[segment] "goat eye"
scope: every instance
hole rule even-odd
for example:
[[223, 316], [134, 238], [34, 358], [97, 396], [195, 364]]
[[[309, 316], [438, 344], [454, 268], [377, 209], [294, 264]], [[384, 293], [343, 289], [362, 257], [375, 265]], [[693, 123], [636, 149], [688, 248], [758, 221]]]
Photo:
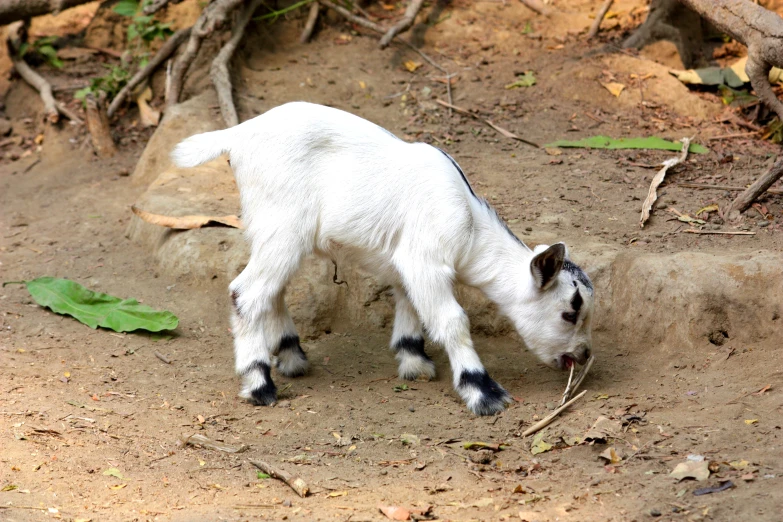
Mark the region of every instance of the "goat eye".
[[579, 315], [575, 312], [563, 312], [562, 315], [563, 320], [573, 324], [576, 324], [578, 316]]

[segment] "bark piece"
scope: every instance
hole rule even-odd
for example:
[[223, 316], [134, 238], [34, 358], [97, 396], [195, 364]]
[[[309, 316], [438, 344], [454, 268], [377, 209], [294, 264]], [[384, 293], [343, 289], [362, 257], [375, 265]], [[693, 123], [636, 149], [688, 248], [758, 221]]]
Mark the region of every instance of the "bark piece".
[[91, 136], [93, 147], [97, 155], [102, 158], [108, 158], [114, 156], [117, 151], [110, 131], [110, 127], [107, 114], [104, 108], [104, 98], [100, 97], [96, 99], [92, 94], [88, 94], [85, 99], [86, 111], [87, 127]]

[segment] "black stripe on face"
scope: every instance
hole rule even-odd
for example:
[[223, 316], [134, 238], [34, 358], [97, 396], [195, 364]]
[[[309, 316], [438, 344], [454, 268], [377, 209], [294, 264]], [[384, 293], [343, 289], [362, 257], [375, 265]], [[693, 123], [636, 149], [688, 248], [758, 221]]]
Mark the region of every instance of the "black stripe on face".
[[580, 310], [583, 304], [583, 299], [578, 289], [577, 289], [571, 301], [571, 306], [574, 311], [568, 312], [562, 312], [562, 318], [569, 323], [576, 324], [577, 322]]
[[564, 260], [563, 265], [561, 269], [571, 274], [573, 277], [575, 279], [581, 283], [592, 293], [593, 289], [592, 283], [587, 275], [580, 267], [569, 260]]

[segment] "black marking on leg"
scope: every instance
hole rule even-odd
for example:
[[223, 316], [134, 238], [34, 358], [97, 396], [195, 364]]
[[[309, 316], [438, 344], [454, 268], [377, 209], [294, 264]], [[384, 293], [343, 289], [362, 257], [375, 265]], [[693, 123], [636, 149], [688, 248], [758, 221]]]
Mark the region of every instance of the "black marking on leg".
[[[282, 353], [287, 351], [292, 352], [286, 356], [288, 357], [294, 357], [306, 361], [307, 357], [300, 344], [300, 339], [298, 335], [284, 335], [281, 340], [278, 349], [275, 354], [279, 358]], [[305, 367], [298, 370], [292, 374], [285, 374], [289, 377], [298, 377], [306, 374], [308, 368]], [[281, 364], [278, 361], [278, 370]]]
[[248, 373], [254, 370], [260, 371], [264, 378], [264, 383], [262, 386], [251, 391], [251, 395], [250, 402], [257, 405], [271, 405], [277, 403], [277, 389], [271, 377], [271, 373], [269, 364], [263, 362], [257, 361], [244, 372]]
[[473, 407], [476, 414], [483, 415], [493, 414], [503, 409], [506, 403], [510, 402], [510, 395], [497, 382], [490, 378], [485, 369], [480, 370], [463, 370], [460, 376], [458, 387], [476, 387], [481, 393], [481, 400]]
[[432, 361], [432, 359], [428, 356], [424, 350], [425, 340], [420, 336], [415, 337], [409, 336], [403, 336], [395, 343], [394, 348], [396, 352], [404, 352], [410, 355], [420, 357], [428, 361]]

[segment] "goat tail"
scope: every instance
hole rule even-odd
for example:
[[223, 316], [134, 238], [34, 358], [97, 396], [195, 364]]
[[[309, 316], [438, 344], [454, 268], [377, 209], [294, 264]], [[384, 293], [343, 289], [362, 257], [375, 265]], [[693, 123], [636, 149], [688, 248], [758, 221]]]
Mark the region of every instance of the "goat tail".
[[191, 136], [178, 144], [171, 153], [171, 159], [176, 166], [182, 168], [189, 168], [197, 166], [214, 159], [225, 153], [230, 152], [231, 137], [233, 128], [208, 132]]

